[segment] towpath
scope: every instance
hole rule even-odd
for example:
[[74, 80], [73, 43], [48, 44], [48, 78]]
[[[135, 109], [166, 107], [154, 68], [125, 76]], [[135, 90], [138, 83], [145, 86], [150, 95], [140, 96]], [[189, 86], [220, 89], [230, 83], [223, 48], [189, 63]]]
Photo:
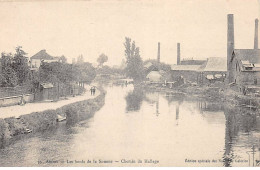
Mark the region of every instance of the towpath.
[[39, 112], [51, 109], [56, 109], [69, 104], [89, 99], [94, 98], [100, 94], [100, 90], [96, 90], [96, 92], [94, 96], [91, 96], [90, 91], [89, 92], [90, 87], [88, 85], [86, 88], [86, 92], [83, 94], [79, 96], [71, 97], [69, 97], [66, 99], [55, 102], [46, 102], [32, 103], [28, 103], [23, 106], [18, 105], [5, 107], [0, 107], [0, 118], [16, 117], [20, 117], [18, 116], [29, 114], [33, 112]]

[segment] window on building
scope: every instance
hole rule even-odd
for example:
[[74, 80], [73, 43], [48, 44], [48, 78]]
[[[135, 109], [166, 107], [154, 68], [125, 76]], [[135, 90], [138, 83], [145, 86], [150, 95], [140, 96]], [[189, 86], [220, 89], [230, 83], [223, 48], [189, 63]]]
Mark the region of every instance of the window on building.
[[252, 67], [245, 67], [245, 70], [252, 70]]

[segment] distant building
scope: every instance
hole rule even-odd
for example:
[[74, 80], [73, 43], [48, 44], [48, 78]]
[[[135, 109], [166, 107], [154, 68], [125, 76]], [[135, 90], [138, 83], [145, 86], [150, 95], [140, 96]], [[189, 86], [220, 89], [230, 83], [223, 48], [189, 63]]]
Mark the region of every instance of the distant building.
[[234, 27], [233, 14], [228, 14], [227, 18], [228, 20], [228, 27], [227, 32], [228, 30], [227, 49], [227, 58], [228, 82], [231, 83], [235, 83], [240, 89], [240, 90], [249, 85], [259, 86], [260, 82], [260, 51], [258, 48], [258, 19], [255, 20], [255, 30], [254, 45], [254, 49], [234, 49]]
[[157, 64], [155, 63], [150, 62], [152, 61], [147, 62], [144, 66], [144, 73], [146, 77], [146, 80], [152, 82], [158, 82], [162, 81], [162, 78], [165, 73], [163, 70], [160, 70], [158, 65], [159, 60], [157, 60]]
[[202, 65], [172, 65], [171, 68], [171, 80], [169, 81], [175, 81], [179, 80], [180, 77], [183, 77], [185, 82], [189, 81], [190, 82], [197, 82], [198, 76], [199, 76], [199, 72], [198, 71], [201, 66]]
[[226, 62], [227, 62], [225, 58], [215, 57], [209, 57], [206, 62], [205, 61], [198, 70], [199, 74], [198, 81], [199, 84], [202, 84], [213, 83], [217, 81], [222, 81], [223, 83], [226, 77], [227, 71], [227, 66]]
[[232, 72], [230, 78], [231, 81], [234, 82], [239, 85], [259, 85], [260, 83], [260, 64], [258, 60], [260, 56], [260, 50], [258, 49], [235, 49], [232, 54], [231, 62], [231, 66], [229, 72]]
[[183, 81], [183, 78], [185, 82], [193, 82], [197, 81], [199, 73], [198, 71], [201, 66], [205, 61], [204, 59], [202, 63], [202, 60], [186, 59], [181, 61], [180, 44], [181, 43], [177, 43], [177, 66], [176, 64], [171, 66], [170, 76], [168, 76], [167, 81], [179, 81], [181, 78]]
[[221, 81], [223, 82], [226, 76], [227, 70], [226, 64], [226, 60], [225, 58], [215, 57], [209, 57], [211, 58], [207, 58], [207, 60], [187, 60], [185, 61], [189, 61], [182, 65], [172, 65], [171, 68], [171, 79], [172, 81], [176, 81], [180, 79], [180, 77], [183, 77], [185, 82], [195, 82], [199, 84], [213, 83], [213, 82], [217, 81]]
[[180, 63], [180, 65], [203, 65], [201, 64], [205, 63], [206, 60], [195, 60], [192, 58], [190, 59], [183, 59]]
[[31, 66], [31, 67], [35, 68], [39, 68], [41, 64], [41, 62], [45, 62], [49, 63], [54, 62], [60, 62], [60, 57], [54, 57], [50, 55], [45, 51], [47, 50], [41, 50], [30, 58]]
[[162, 76], [159, 71], [151, 71], [146, 77], [147, 80], [151, 82], [160, 82], [162, 77]]
[[144, 72], [146, 76], [152, 71], [158, 71], [157, 65], [156, 67], [152, 62], [149, 62], [151, 61], [147, 62], [144, 66]]
[[35, 100], [38, 101], [53, 100], [54, 96], [54, 85], [51, 83], [41, 83], [40, 86], [39, 90], [35, 95]]

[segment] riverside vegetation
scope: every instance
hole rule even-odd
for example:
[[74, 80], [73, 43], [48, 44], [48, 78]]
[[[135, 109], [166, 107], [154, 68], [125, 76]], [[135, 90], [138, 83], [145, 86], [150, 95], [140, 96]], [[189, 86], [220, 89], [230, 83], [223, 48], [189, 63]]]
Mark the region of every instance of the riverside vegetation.
[[8, 139], [10, 139], [15, 136], [21, 135], [27, 133], [29, 128], [33, 133], [38, 132], [52, 128], [58, 125], [57, 119], [59, 115], [67, 118], [66, 121], [71, 123], [76, 122], [90, 118], [94, 115], [94, 113], [100, 109], [104, 105], [106, 92], [100, 88], [100, 94], [95, 98], [77, 102], [62, 107], [55, 110], [48, 110], [41, 112], [34, 112], [30, 114], [23, 115], [18, 118], [11, 117], [11, 118], [0, 119], [0, 147], [4, 147], [2, 145], [8, 143]]

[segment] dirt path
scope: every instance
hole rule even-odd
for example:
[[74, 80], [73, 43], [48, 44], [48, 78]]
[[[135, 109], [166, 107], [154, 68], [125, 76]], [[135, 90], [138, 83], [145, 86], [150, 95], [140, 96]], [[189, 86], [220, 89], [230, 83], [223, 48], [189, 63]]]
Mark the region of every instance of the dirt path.
[[89, 87], [86, 87], [87, 91], [83, 95], [74, 97], [68, 97], [68, 99], [55, 102], [50, 102], [32, 103], [28, 103], [23, 106], [18, 105], [5, 107], [0, 107], [0, 118], [17, 117], [21, 116], [22, 115], [29, 114], [33, 112], [40, 112], [46, 110], [52, 109], [56, 109], [69, 104], [89, 99], [94, 98], [100, 94], [100, 90], [96, 90], [96, 94], [93, 96], [92, 97], [89, 90]]

